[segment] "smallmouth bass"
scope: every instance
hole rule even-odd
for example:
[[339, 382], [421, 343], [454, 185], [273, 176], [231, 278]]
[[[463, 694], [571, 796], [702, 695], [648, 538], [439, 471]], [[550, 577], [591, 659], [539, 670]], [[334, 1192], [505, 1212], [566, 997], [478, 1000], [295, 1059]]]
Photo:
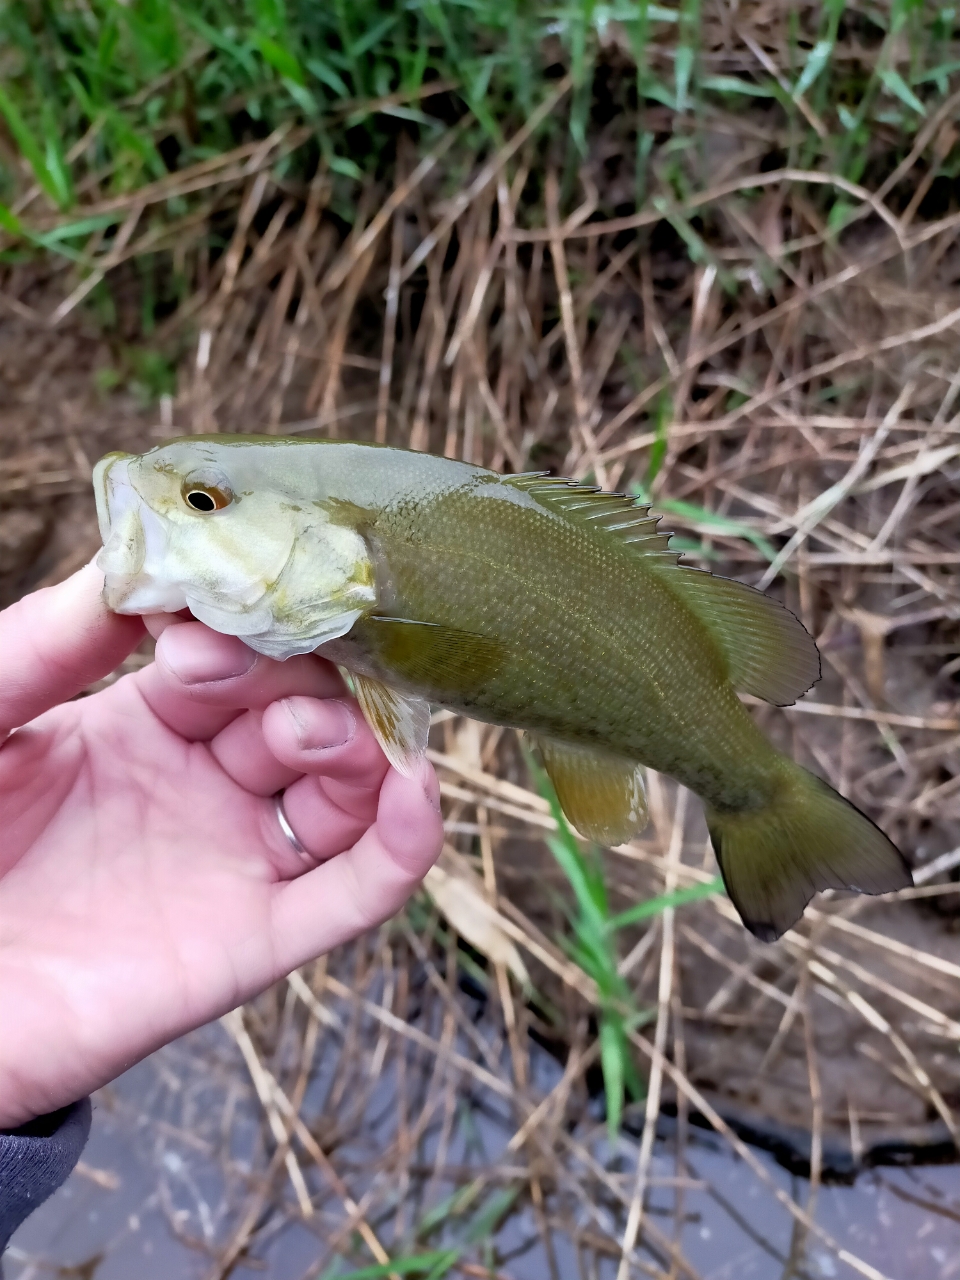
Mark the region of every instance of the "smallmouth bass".
[[701, 797], [725, 885], [748, 930], [772, 940], [796, 922], [815, 892], [829, 887], [881, 894], [912, 883], [897, 847], [847, 800], [766, 742], [737, 695], [746, 692], [781, 706], [793, 702], [820, 677], [817, 646], [792, 613], [751, 587], [679, 564], [648, 508], [632, 498], [541, 474], [504, 476], [471, 464], [372, 444], [246, 436], [194, 436], [177, 439], [141, 455], [108, 454], [94, 471], [107, 605], [121, 614], [189, 610], [197, 619], [275, 659], [316, 651], [353, 673], [359, 703], [392, 764], [406, 771], [426, 747], [431, 705], [524, 731], [535, 740], [566, 815], [583, 835], [607, 844], [624, 843], [647, 824], [642, 766], [669, 774]]

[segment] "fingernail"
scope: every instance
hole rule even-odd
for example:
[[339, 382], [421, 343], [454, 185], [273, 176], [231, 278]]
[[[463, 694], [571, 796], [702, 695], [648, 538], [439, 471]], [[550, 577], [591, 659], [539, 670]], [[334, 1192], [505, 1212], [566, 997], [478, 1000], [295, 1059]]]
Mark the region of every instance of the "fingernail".
[[352, 740], [356, 730], [356, 719], [351, 709], [343, 702], [333, 699], [320, 700], [311, 698], [300, 697], [281, 700], [282, 704], [293, 722], [299, 746], [304, 751], [324, 750], [345, 745]]
[[192, 685], [217, 682], [238, 677], [249, 672], [258, 659], [258, 655], [237, 638], [208, 631], [200, 632], [195, 625], [175, 625], [164, 630], [157, 642], [157, 656], [168, 670], [185, 685]]

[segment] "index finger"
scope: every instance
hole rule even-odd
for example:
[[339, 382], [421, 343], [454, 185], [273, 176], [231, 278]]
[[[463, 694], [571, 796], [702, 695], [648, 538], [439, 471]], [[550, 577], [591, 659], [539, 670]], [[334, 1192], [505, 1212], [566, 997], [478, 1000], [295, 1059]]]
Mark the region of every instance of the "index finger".
[[334, 665], [312, 655], [301, 655], [279, 662], [256, 653], [236, 637], [218, 634], [199, 622], [181, 622], [164, 630], [157, 641], [155, 662], [136, 675], [137, 687], [154, 714], [183, 738], [194, 741], [208, 741], [244, 710], [261, 710], [273, 702], [295, 694], [319, 698], [342, 696], [346, 689]]

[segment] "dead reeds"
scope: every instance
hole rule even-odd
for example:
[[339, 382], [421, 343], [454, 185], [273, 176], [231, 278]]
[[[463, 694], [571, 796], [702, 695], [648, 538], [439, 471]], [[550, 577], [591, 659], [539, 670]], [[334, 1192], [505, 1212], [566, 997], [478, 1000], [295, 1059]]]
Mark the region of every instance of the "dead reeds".
[[[626, 1138], [610, 1142], [598, 1100], [598, 986], [562, 949], [569, 887], [543, 840], [556, 826], [510, 734], [437, 714], [432, 743], [449, 830], [440, 875], [403, 918], [299, 973], [223, 1024], [238, 1053], [221, 1082], [220, 1105], [260, 1116], [247, 1170], [224, 1158], [229, 1195], [215, 1229], [191, 1242], [208, 1254], [210, 1280], [263, 1253], [294, 1218], [311, 1237], [311, 1278], [339, 1259], [384, 1271], [421, 1253], [435, 1275], [511, 1276], [510, 1253], [537, 1248], [554, 1280], [574, 1273], [689, 1277], [683, 1205], [691, 1117], [713, 1124], [770, 1192], [771, 1174], [738, 1134], [765, 1135], [812, 1177], [803, 1205], [774, 1188], [800, 1231], [864, 1277], [884, 1272], [817, 1225], [815, 1197], [822, 1177], [852, 1173], [891, 1144], [941, 1154], [960, 1138], [960, 947], [956, 932], [960, 826], [960, 702], [957, 698], [960, 540], [960, 216], [952, 206], [923, 217], [948, 117], [922, 131], [909, 157], [884, 180], [861, 186], [823, 170], [761, 163], [783, 141], [762, 113], [745, 123], [718, 114], [704, 124], [688, 197], [679, 198], [665, 156], [655, 150], [644, 207], [620, 216], [599, 140], [573, 187], [554, 152], [533, 149], [534, 119], [449, 194], [441, 177], [453, 132], [420, 161], [400, 150], [394, 189], [367, 185], [349, 230], [329, 211], [333, 179], [322, 170], [306, 187], [275, 176], [276, 157], [299, 144], [296, 129], [173, 177], [127, 201], [120, 233], [65, 270], [8, 269], [0, 343], [10, 394], [4, 411], [0, 500], [19, 522], [3, 548], [11, 592], [66, 574], [96, 549], [88, 466], [108, 447], [144, 448], [166, 435], [214, 430], [377, 439], [509, 470], [544, 469], [650, 494], [690, 562], [769, 588], [799, 614], [822, 648], [824, 679], [797, 707], [755, 711], [768, 734], [875, 817], [915, 863], [917, 887], [883, 899], [826, 897], [777, 945], [755, 944], [719, 895], [620, 932], [619, 970], [638, 1013], [629, 1035], [648, 1093], [626, 1109]], [[107, 347], [80, 306], [107, 272], [121, 273], [146, 250], [169, 252], [193, 287], [149, 340], [177, 373], [155, 408], [92, 390], [81, 366], [138, 376], [130, 355]], [[652, 777], [649, 832], [603, 859], [611, 909], [711, 880], [716, 871], [696, 801]], [[487, 932], [458, 945], [451, 883], [478, 904]], [[155, 231], [144, 216], [151, 202], [204, 192], [189, 214]], [[669, 1176], [654, 1159], [655, 1127], [663, 1107], [676, 1115]], [[211, 256], [202, 230], [219, 209], [233, 209], [224, 252]], [[817, 192], [839, 188], [850, 204], [842, 228], [825, 222]], [[653, 1190], [667, 1187], [670, 1211], [649, 1212]], [[565, 110], [563, 80], [541, 112]]]

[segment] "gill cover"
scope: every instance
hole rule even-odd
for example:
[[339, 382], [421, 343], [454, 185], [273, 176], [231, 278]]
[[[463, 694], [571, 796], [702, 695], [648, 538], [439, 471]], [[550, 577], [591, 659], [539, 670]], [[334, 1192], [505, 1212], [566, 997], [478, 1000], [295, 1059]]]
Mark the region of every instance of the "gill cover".
[[109, 455], [96, 466], [94, 482], [103, 548], [96, 562], [105, 575], [104, 598], [109, 607], [120, 613], [174, 612], [184, 608], [215, 630], [240, 637], [254, 650], [278, 659], [309, 651], [342, 635], [377, 601], [373, 568], [366, 542], [355, 530], [333, 522], [323, 503], [296, 502], [267, 485], [240, 492], [222, 466], [202, 457], [202, 450], [162, 448], [142, 456]]

